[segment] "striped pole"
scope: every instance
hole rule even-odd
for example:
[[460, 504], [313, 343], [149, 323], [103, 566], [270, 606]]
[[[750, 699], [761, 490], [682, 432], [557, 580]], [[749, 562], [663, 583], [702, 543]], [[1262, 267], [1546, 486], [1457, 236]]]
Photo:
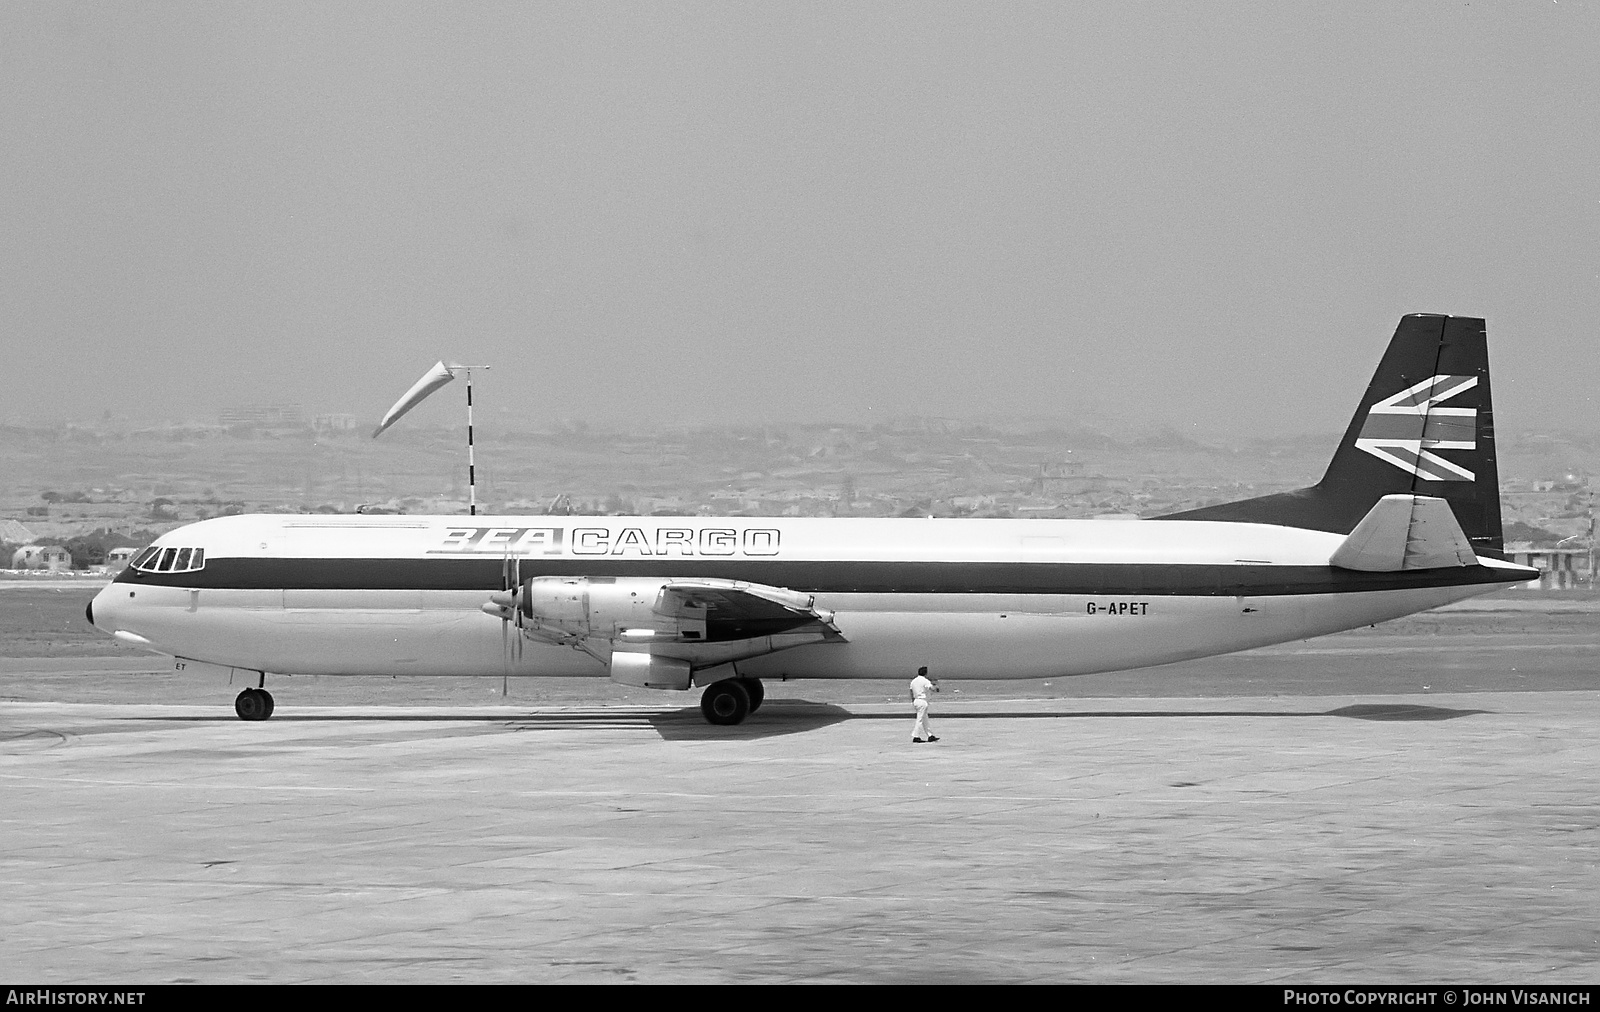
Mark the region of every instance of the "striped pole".
[[472, 411], [473, 406], [472, 389], [472, 372], [469, 367], [466, 371], [467, 425], [467, 441], [469, 460], [469, 515], [476, 515], [474, 441]]

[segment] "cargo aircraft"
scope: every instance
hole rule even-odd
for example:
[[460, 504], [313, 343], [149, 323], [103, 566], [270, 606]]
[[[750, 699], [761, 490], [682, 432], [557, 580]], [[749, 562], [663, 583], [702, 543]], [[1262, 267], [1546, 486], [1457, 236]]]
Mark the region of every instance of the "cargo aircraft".
[[178, 667], [251, 678], [235, 705], [242, 720], [265, 720], [274, 712], [267, 675], [593, 676], [673, 692], [701, 686], [703, 715], [713, 724], [736, 725], [761, 706], [764, 679], [906, 678], [920, 666], [952, 679], [1030, 679], [1138, 668], [1312, 637], [1410, 614], [1532, 578], [1536, 572], [1504, 561], [1484, 320], [1414, 314], [1403, 318], [1321, 481], [1307, 488], [1142, 520], [666, 517], [240, 515], [206, 520], [164, 534], [93, 599], [88, 621], [125, 642], [173, 656]]

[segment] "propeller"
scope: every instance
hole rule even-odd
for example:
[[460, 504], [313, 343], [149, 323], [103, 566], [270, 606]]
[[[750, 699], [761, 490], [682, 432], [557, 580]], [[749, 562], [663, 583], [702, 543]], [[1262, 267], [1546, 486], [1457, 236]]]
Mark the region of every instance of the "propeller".
[[[508, 684], [509, 672], [511, 664], [510, 645], [508, 641], [508, 620], [502, 617], [502, 650], [503, 664], [502, 697], [506, 698], [508, 694]], [[504, 594], [509, 590], [510, 564], [509, 545], [503, 557], [501, 590]], [[512, 599], [514, 608], [515, 599], [513, 594]]]
[[512, 559], [512, 586], [513, 620], [517, 631], [514, 650], [516, 661], [520, 664], [524, 647], [524, 612], [520, 600], [520, 592], [522, 588], [522, 582], [520, 578], [520, 556]]
[[[490, 603], [484, 605], [483, 610], [500, 618], [502, 622], [502, 645], [503, 667], [502, 696], [507, 696], [509, 673], [513, 665], [520, 662], [523, 648], [523, 619], [520, 603], [520, 557], [513, 557], [508, 546], [503, 557], [501, 591], [491, 596]], [[518, 633], [513, 640], [510, 636], [510, 627], [514, 621]]]

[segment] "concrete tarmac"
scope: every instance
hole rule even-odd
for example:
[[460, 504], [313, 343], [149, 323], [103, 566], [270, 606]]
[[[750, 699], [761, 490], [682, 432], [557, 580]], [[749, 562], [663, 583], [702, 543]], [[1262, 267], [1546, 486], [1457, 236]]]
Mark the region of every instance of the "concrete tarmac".
[[271, 722], [242, 724], [228, 706], [0, 701], [0, 968], [27, 982], [593, 982], [920, 981], [1592, 983], [1600, 978], [1600, 695], [1581, 691], [1087, 699], [935, 699], [936, 744], [912, 745], [905, 704], [775, 698], [740, 728], [710, 728], [680, 695], [643, 705], [305, 706], [284, 691]]

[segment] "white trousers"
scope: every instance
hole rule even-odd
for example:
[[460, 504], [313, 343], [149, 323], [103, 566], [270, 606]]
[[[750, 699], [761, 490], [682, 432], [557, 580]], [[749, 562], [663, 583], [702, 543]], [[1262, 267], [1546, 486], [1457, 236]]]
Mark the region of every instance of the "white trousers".
[[914, 702], [916, 717], [913, 733], [913, 737], [925, 740], [933, 736], [928, 723], [928, 704], [926, 700]]

